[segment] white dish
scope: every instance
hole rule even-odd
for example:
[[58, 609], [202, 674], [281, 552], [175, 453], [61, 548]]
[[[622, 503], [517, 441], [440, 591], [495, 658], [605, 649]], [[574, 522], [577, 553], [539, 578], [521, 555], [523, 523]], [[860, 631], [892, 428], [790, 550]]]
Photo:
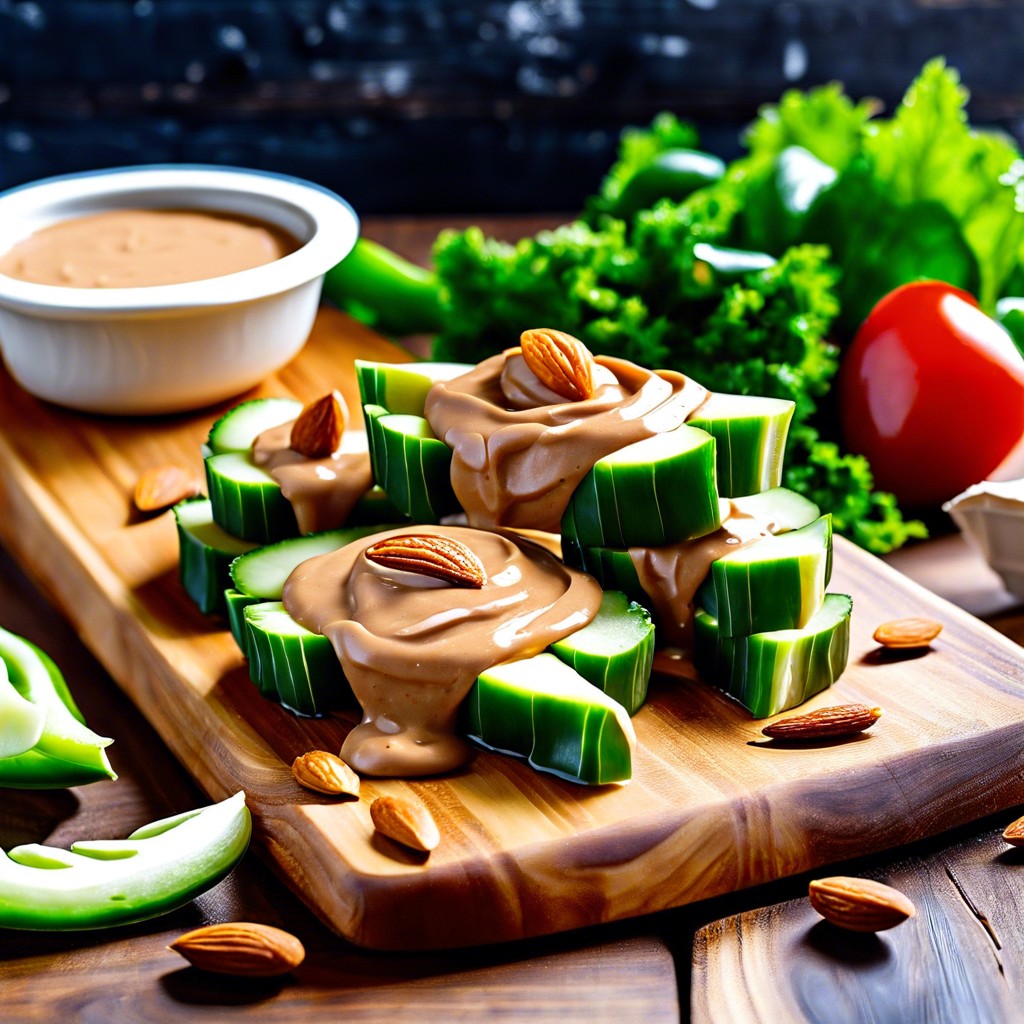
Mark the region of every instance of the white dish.
[[241, 215], [273, 224], [299, 239], [300, 249], [278, 260], [246, 271], [193, 282], [140, 288], [69, 288], [31, 283], [0, 275], [0, 349], [11, 375], [33, 395], [80, 410], [122, 414], [158, 414], [200, 407], [245, 391], [292, 359], [305, 343], [315, 316], [324, 272], [348, 255], [358, 236], [358, 219], [349, 205], [334, 193], [302, 180], [268, 173], [216, 166], [164, 165], [122, 168], [48, 179], [0, 194], [0, 254], [25, 237], [55, 222], [104, 210], [131, 208], [207, 210]]
[[982, 554], [990, 565], [1001, 577], [1008, 591], [1024, 599], [1024, 478], [1007, 481], [984, 481], [971, 487], [942, 506], [953, 519], [967, 538]]

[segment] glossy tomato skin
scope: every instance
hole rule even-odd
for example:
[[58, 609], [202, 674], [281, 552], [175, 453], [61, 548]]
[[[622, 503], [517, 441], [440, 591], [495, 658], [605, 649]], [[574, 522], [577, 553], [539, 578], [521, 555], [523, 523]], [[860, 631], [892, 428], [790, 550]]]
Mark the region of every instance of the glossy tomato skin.
[[867, 456], [878, 488], [890, 491], [908, 508], [936, 505], [990, 475], [1024, 435], [1024, 360], [1005, 330], [981, 311], [972, 295], [941, 282], [923, 281], [900, 286], [881, 300], [865, 320], [844, 357], [839, 379], [840, 420], [847, 449]]

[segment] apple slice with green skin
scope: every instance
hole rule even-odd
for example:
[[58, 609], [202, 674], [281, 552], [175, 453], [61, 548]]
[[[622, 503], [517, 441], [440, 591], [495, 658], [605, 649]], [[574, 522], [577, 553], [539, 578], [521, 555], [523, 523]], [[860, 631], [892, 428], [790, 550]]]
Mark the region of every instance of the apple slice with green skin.
[[479, 676], [462, 709], [465, 732], [475, 741], [492, 750], [525, 757], [533, 767], [573, 782], [592, 784], [624, 783], [630, 779], [637, 738], [626, 710], [553, 654], [543, 653], [530, 658], [498, 665]]
[[720, 687], [746, 707], [755, 718], [764, 718], [796, 706], [833, 684], [845, 669], [848, 660], [852, 601], [847, 595], [827, 594], [820, 610], [803, 628], [763, 632], [746, 636], [725, 637], [720, 634], [717, 621], [706, 609], [698, 608], [694, 617], [695, 661], [704, 678]]
[[631, 717], [645, 702], [652, 666], [655, 642], [655, 631], [649, 612], [619, 591], [605, 591], [597, 615], [587, 626], [552, 644], [550, 650], [592, 684], [624, 706]]

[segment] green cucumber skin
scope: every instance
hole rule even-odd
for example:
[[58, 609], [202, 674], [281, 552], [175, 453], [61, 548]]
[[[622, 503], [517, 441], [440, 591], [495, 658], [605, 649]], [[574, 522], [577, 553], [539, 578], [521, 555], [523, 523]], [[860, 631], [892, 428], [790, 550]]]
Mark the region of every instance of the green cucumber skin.
[[245, 608], [254, 604], [262, 603], [265, 599], [248, 595], [232, 587], [227, 587], [223, 592], [223, 598], [225, 606], [225, 612], [231, 634], [242, 653], [248, 655], [246, 644], [246, 633], [244, 615]]
[[[631, 718], [646, 701], [653, 660], [655, 645], [655, 632], [650, 613], [643, 607], [620, 592], [606, 591], [598, 615], [589, 626], [553, 644], [549, 650], [590, 683], [623, 706]], [[602, 613], [613, 615], [627, 615], [636, 620], [638, 633], [643, 637], [630, 648], [610, 655], [585, 650], [587, 629], [600, 629]]]
[[[205, 460], [207, 484], [215, 522], [224, 530], [241, 539], [259, 544], [266, 544], [298, 535], [298, 527], [292, 507], [274, 482], [240, 484], [220, 472], [216, 455]], [[231, 457], [238, 453], [226, 453]]]
[[278, 602], [266, 602], [245, 608], [246, 648], [249, 656], [250, 676], [262, 695], [275, 701], [294, 714], [305, 717], [321, 717], [334, 710], [358, 707], [330, 641], [324, 636], [306, 631], [300, 636], [283, 635], [261, 627], [257, 621], [260, 608], [266, 610], [271, 605], [283, 612], [283, 606]]
[[[475, 683], [461, 709], [461, 723], [469, 738], [489, 749], [526, 758], [531, 766], [573, 782], [594, 785], [626, 782], [631, 778], [634, 738], [628, 717], [620, 707], [617, 713], [613, 708], [546, 691], [543, 684], [544, 672], [539, 666], [535, 673], [536, 687], [512, 686], [490, 678], [486, 672]], [[541, 654], [537, 658], [555, 657]]]
[[230, 566], [236, 555], [218, 550], [203, 543], [181, 525], [176, 523], [179, 545], [179, 579], [186, 594], [204, 615], [225, 615], [224, 590], [230, 586]]
[[370, 404], [364, 407], [374, 479], [398, 511], [413, 522], [437, 524], [444, 516], [461, 511], [451, 484], [451, 470], [452, 452], [445, 443], [434, 437], [420, 437], [390, 428], [394, 416], [382, 407]]
[[777, 631], [734, 637], [720, 637], [714, 618], [700, 609], [694, 617], [695, 663], [702, 675], [724, 690], [746, 707], [755, 718], [765, 718], [797, 706], [833, 684], [845, 669], [849, 657], [851, 600], [847, 595], [826, 595], [825, 608], [841, 612], [831, 628]]
[[395, 414], [423, 415], [427, 394], [435, 381], [453, 379], [475, 368], [470, 364], [438, 362], [382, 363], [356, 359], [355, 366], [362, 405], [375, 405]]
[[[779, 486], [781, 482], [786, 444], [793, 411], [791, 404], [787, 413], [752, 415], [748, 417], [718, 417], [697, 412], [686, 424], [710, 433], [716, 442], [717, 485], [720, 496], [728, 498], [745, 496]], [[735, 396], [717, 396], [728, 399]]]
[[[573, 514], [563, 518], [563, 533], [571, 529], [579, 545], [624, 548], [633, 546], [654, 547], [702, 536], [720, 528], [720, 505], [716, 482], [716, 444], [711, 436], [702, 431], [706, 440], [677, 459], [664, 459], [654, 463], [645, 471], [639, 467], [618, 465], [611, 459], [601, 460], [587, 473], [570, 498]], [[687, 429], [688, 440], [694, 435]]]
[[596, 546], [582, 546], [567, 532], [562, 535], [562, 557], [566, 565], [589, 574], [597, 580], [604, 590], [622, 591], [633, 601], [645, 608], [649, 607], [650, 598], [641, 585], [635, 566], [628, 550]]

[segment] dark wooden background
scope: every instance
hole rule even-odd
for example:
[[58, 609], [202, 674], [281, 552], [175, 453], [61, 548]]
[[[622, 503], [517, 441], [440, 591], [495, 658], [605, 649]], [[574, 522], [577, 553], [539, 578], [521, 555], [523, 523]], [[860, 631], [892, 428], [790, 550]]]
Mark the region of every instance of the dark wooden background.
[[670, 108], [697, 121], [706, 146], [728, 157], [739, 152], [739, 132], [762, 103], [777, 98], [785, 88], [842, 79], [854, 96], [876, 95], [891, 108], [926, 59], [944, 53], [972, 88], [974, 120], [1024, 132], [1024, 3], [1009, 0], [492, 0], [0, 0], [0, 188], [51, 174], [120, 164], [182, 161], [228, 163], [298, 174], [335, 188], [364, 213], [573, 210], [594, 187], [611, 159], [620, 128]]

